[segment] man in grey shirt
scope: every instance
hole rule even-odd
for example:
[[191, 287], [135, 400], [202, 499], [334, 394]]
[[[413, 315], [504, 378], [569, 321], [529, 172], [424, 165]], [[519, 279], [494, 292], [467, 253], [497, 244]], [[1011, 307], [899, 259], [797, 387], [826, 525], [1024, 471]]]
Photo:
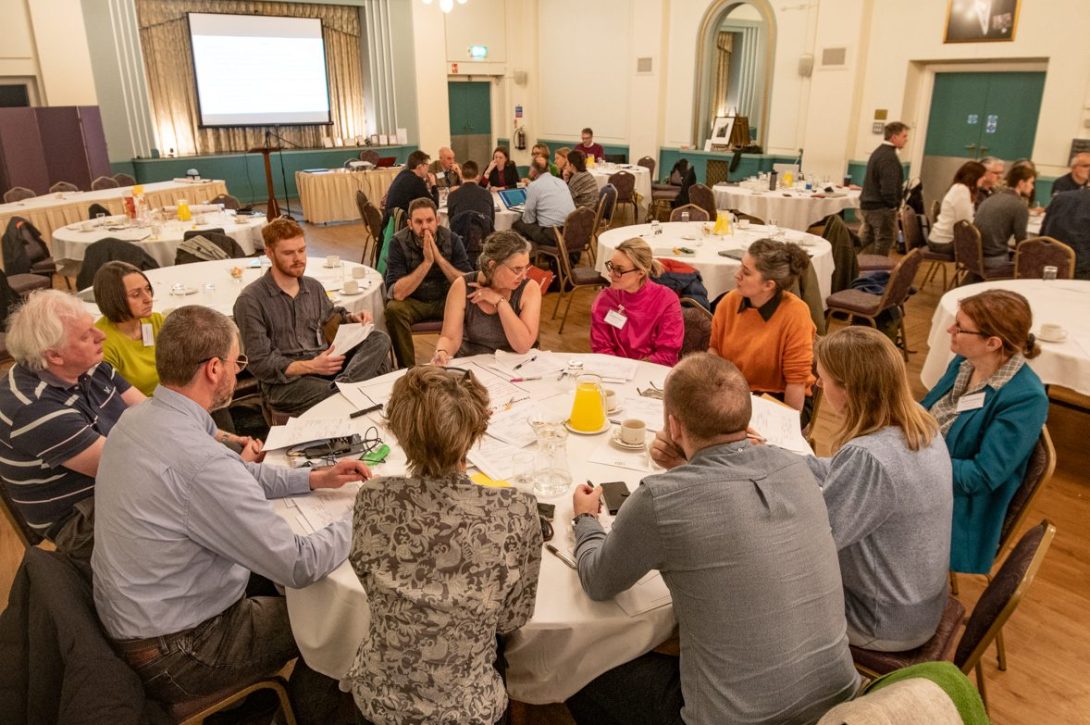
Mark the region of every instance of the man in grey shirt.
[[565, 181], [551, 175], [548, 170], [548, 160], [536, 156], [531, 162], [529, 174], [532, 180], [526, 191], [527, 195], [521, 218], [514, 223], [512, 228], [534, 244], [555, 247], [557, 243], [554, 229], [563, 226], [567, 217], [575, 208], [571, 194]]
[[576, 554], [582, 587], [593, 600], [605, 600], [630, 587], [652, 569], [658, 569], [670, 591], [679, 625], [681, 660], [652, 652], [603, 674], [567, 702], [578, 722], [808, 723], [853, 694], [857, 681], [848, 645], [837, 556], [820, 491], [802, 458], [772, 446], [750, 446], [745, 435], [752, 408], [748, 383], [732, 363], [703, 352], [683, 359], [668, 376], [665, 389], [665, 425], [651, 453], [669, 472], [646, 477], [620, 510], [608, 535], [597, 521], [600, 490], [582, 486], [574, 495]]
[[1017, 245], [1027, 237], [1028, 213], [1028, 200], [1033, 193], [1036, 173], [1030, 166], [1014, 166], [1008, 174], [1006, 187], [997, 191], [982, 202], [977, 211], [973, 222], [981, 232], [984, 267], [989, 276], [1011, 276], [1013, 270], [1008, 243], [1012, 238]]
[[[212, 438], [216, 428], [209, 412], [230, 402], [238, 373], [245, 365], [235, 326], [227, 317], [206, 307], [186, 306], [169, 315], [156, 340], [156, 366], [160, 382], [153, 397], [129, 410], [113, 428], [102, 453], [96, 484], [95, 546], [92, 557], [95, 605], [104, 628], [128, 663], [136, 669], [152, 698], [169, 703], [192, 699], [272, 673], [298, 654], [283, 597], [248, 595], [251, 572], [288, 587], [306, 587], [344, 562], [350, 546], [351, 520], [348, 516], [307, 536], [295, 535], [267, 499], [303, 494], [317, 488], [336, 488], [371, 476], [361, 461], [345, 460], [327, 469], [291, 469], [246, 462]], [[292, 676], [292, 693], [300, 694], [322, 681], [299, 660]]]

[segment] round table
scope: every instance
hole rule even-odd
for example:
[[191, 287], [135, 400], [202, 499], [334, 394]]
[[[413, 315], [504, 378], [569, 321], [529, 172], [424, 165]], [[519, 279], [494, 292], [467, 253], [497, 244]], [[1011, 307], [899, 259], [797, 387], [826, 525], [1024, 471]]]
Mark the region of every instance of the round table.
[[1062, 280], [1048, 281], [1025, 279], [986, 282], [958, 287], [944, 294], [934, 313], [928, 343], [930, 348], [920, 374], [921, 380], [927, 388], [933, 387], [945, 371], [953, 355], [947, 330], [954, 322], [959, 300], [989, 289], [1004, 289], [1022, 294], [1029, 301], [1033, 315], [1033, 332], [1037, 333], [1043, 323], [1060, 324], [1068, 333], [1063, 342], [1047, 342], [1040, 339], [1041, 355], [1027, 362], [1045, 384], [1059, 385], [1090, 396], [1090, 319], [1084, 311], [1090, 296], [1090, 280]]
[[[583, 592], [577, 573], [543, 548], [535, 611], [532, 620], [507, 639], [507, 687], [513, 699], [533, 704], [560, 703], [602, 673], [647, 652], [667, 638], [677, 623], [671, 606], [663, 606], [629, 617], [615, 601], [594, 602]], [[322, 580], [300, 590], [287, 589], [287, 602], [293, 633], [308, 666], [337, 680], [345, 676], [370, 625], [366, 594], [347, 560]], [[569, 435], [567, 450], [574, 486], [584, 481], [624, 480], [632, 491], [647, 472], [589, 462], [601, 447], [611, 448], [607, 432], [593, 436]], [[534, 402], [570, 411], [570, 383], [557, 381], [554, 373], [543, 380], [520, 383]], [[396, 448], [388, 461], [375, 469], [376, 475], [401, 475], [406, 460], [387, 431], [382, 430], [380, 412], [353, 420], [354, 430], [362, 435], [369, 426], [379, 426], [383, 440]], [[623, 396], [636, 394], [636, 387], [661, 386], [670, 369], [652, 363], [638, 362], [634, 379], [624, 384], [606, 384]], [[556, 504], [554, 544], [565, 550], [575, 548], [570, 525], [572, 508], [570, 492], [549, 501]], [[303, 417], [325, 418], [346, 416], [356, 408], [338, 394], [312, 408]], [[494, 360], [490, 354], [460, 359], [485, 367]], [[387, 386], [404, 371], [397, 371], [374, 381]], [[571, 354], [585, 362], [589, 371], [598, 355]], [[297, 528], [283, 500], [273, 504]], [[269, 453], [270, 462], [284, 461], [282, 450]], [[653, 421], [656, 431], [663, 421]]]
[[118, 223], [116, 219], [102, 224], [95, 223], [93, 230], [85, 231], [81, 222], [56, 229], [53, 233], [53, 256], [59, 262], [78, 267], [85, 257], [86, 249], [93, 243], [105, 238], [113, 238], [136, 243], [163, 267], [174, 265], [178, 246], [182, 243], [185, 232], [212, 229], [221, 229], [235, 240], [247, 255], [263, 248], [261, 231], [267, 222], [263, 215], [250, 217], [216, 213], [194, 215], [194, 222], [171, 221], [163, 223], [159, 235], [154, 238], [150, 227], [130, 226], [128, 219]]
[[[516, 212], [506, 209], [500, 200], [497, 192], [493, 192], [493, 199], [495, 211], [495, 220], [494, 231], [501, 231], [510, 230], [515, 222], [520, 218], [520, 214]], [[441, 225], [449, 228], [449, 221], [446, 204], [445, 203], [439, 207], [439, 222]]]
[[[735, 274], [741, 265], [739, 260], [719, 255], [719, 251], [744, 249], [755, 240], [768, 236], [772, 229], [752, 224], [745, 230], [735, 228], [733, 236], [704, 236], [702, 222], [672, 222], [661, 224], [662, 233], [652, 237], [650, 224], [627, 226], [609, 230], [598, 236], [597, 270], [605, 275], [605, 264], [622, 241], [634, 237], [644, 238], [651, 246], [655, 257], [673, 259], [687, 264], [699, 270], [711, 300], [735, 287]], [[785, 240], [799, 243], [811, 256], [823, 300], [831, 294], [831, 283], [834, 267], [831, 245], [821, 237], [792, 230], [781, 233]], [[694, 250], [694, 255], [677, 254], [674, 250], [682, 247]]]
[[713, 188], [717, 209], [732, 209], [761, 218], [767, 222], [775, 221], [778, 226], [806, 232], [810, 225], [828, 216], [850, 208], [859, 208], [861, 191], [838, 187], [832, 196], [824, 193], [792, 190], [768, 191], [755, 191], [740, 186], [717, 184]]
[[[246, 285], [258, 279], [267, 269], [267, 257], [218, 260], [150, 269], [145, 272], [155, 291], [153, 310], [159, 312], [191, 304], [207, 306], [231, 317], [235, 301]], [[309, 257], [305, 274], [320, 281], [335, 305], [341, 305], [351, 312], [370, 311], [374, 317], [376, 326], [384, 329], [384, 297], [382, 276], [373, 269], [357, 263], [344, 261], [336, 268], [325, 268], [325, 258]], [[360, 292], [352, 296], [342, 295], [339, 291], [345, 279], [351, 278], [351, 269], [361, 266], [367, 273], [360, 281]], [[100, 313], [94, 302], [92, 290], [88, 289], [80, 292], [88, 311], [97, 318]], [[229, 271], [236, 266], [243, 268], [242, 280], [235, 281]], [[172, 292], [176, 284], [193, 291], [185, 295]]]
[[603, 188], [609, 181], [610, 176], [620, 171], [627, 171], [635, 176], [634, 190], [641, 196], [640, 208], [646, 212], [651, 201], [652, 187], [652, 180], [649, 170], [645, 167], [637, 165], [617, 164], [600, 162], [593, 167], [587, 169], [594, 177], [599, 189]]

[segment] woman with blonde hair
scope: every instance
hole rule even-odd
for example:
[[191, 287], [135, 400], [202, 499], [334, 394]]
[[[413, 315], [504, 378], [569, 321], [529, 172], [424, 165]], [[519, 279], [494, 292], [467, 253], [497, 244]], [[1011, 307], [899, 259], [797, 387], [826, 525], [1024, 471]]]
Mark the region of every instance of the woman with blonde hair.
[[946, 600], [952, 505], [950, 457], [934, 419], [913, 399], [901, 353], [885, 335], [872, 328], [848, 327], [831, 334], [817, 343], [816, 360], [823, 401], [843, 418], [834, 438], [831, 458], [808, 457], [810, 467], [822, 488], [839, 559], [844, 591], [849, 642], [871, 650], [898, 651], [914, 649], [932, 637], [941, 619]]
[[526, 353], [537, 341], [542, 293], [539, 285], [528, 278], [530, 243], [514, 231], [498, 231], [486, 237], [479, 259], [478, 270], [454, 279], [447, 294], [441, 334], [432, 360], [433, 364], [446, 365], [451, 358], [505, 350], [509, 352]]
[[477, 486], [466, 475], [466, 453], [486, 431], [490, 412], [488, 391], [469, 371], [417, 365], [395, 383], [386, 408], [387, 426], [406, 454], [409, 476], [375, 478], [359, 488], [354, 509], [352, 546], [349, 559], [368, 596], [371, 623], [349, 675], [356, 704], [367, 719], [376, 724], [411, 722], [493, 723], [502, 719], [507, 703], [505, 686], [496, 668], [496, 637], [519, 629], [533, 615], [543, 539], [533, 496], [516, 489]]
[[620, 243], [605, 266], [611, 282], [610, 287], [601, 290], [593, 303], [591, 313], [591, 348], [593, 352], [648, 361], [670, 366], [677, 362], [684, 336], [684, 324], [677, 293], [653, 280], [663, 272], [661, 264], [653, 258], [651, 248], [645, 240], [633, 237]]
[[1007, 290], [993, 289], [962, 299], [953, 324], [949, 329], [954, 357], [943, 376], [921, 402], [937, 420], [952, 457], [954, 508], [950, 568], [961, 573], [989, 573], [997, 552], [1000, 533], [1010, 500], [1021, 485], [1028, 462], [1048, 415], [1048, 396], [1039, 378], [1025, 362], [1041, 353], [1031, 330], [1032, 314], [1028, 301], [1021, 295]]

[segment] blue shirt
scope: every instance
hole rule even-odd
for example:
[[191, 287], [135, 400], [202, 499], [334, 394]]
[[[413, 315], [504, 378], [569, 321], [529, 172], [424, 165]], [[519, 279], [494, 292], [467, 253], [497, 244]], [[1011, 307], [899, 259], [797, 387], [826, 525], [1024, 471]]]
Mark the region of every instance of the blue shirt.
[[555, 227], [564, 225], [567, 215], [574, 211], [575, 207], [570, 190], [564, 181], [547, 173], [544, 173], [529, 184], [522, 220], [527, 223], [535, 223], [542, 227]]
[[129, 410], [109, 436], [99, 466], [96, 499], [95, 545], [92, 557], [95, 606], [108, 635], [117, 639], [149, 638], [186, 630], [224, 611], [242, 597], [251, 571], [289, 587], [304, 587], [326, 575], [347, 557], [352, 525], [349, 516], [308, 536], [295, 535], [266, 499], [309, 492], [309, 470], [251, 464], [214, 440], [215, 425], [206, 410], [184, 395], [160, 385], [152, 398]]
[[34, 372], [22, 364], [13, 365], [0, 382], [0, 479], [18, 511], [32, 528], [43, 536], [51, 536], [70, 513], [76, 503], [94, 494], [95, 479], [63, 466], [65, 462], [79, 454], [108, 434], [128, 405], [121, 397], [131, 386], [105, 361], [92, 368], [73, 384], [63, 381], [48, 371]]

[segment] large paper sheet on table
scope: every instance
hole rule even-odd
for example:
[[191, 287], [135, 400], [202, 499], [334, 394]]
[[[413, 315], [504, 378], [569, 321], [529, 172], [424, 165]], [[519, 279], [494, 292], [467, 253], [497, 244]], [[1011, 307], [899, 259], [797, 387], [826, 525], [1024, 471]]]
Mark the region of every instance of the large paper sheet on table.
[[337, 489], [319, 489], [305, 495], [287, 499], [287, 503], [297, 511], [296, 519], [305, 524], [310, 534], [351, 515], [356, 495], [360, 487], [360, 483], [351, 483]]
[[523, 453], [522, 449], [510, 445], [488, 435], [484, 435], [478, 442], [467, 454], [468, 461], [474, 465], [489, 477], [496, 480], [506, 480], [525, 472], [517, 470], [516, 458]]
[[495, 367], [510, 378], [531, 378], [542, 377], [550, 374], [555, 375], [567, 367], [567, 357], [550, 352], [535, 349], [521, 355], [500, 350], [495, 353]]
[[780, 403], [752, 396], [752, 414], [750, 426], [771, 444], [804, 455], [813, 454], [812, 449], [801, 433], [800, 412]]
[[270, 430], [264, 445], [265, 450], [275, 450], [312, 441], [353, 435], [353, 428], [349, 418], [319, 418], [290, 418], [285, 426], [273, 426]]
[[456, 360], [451, 362], [451, 367], [459, 367], [471, 371], [489, 392], [490, 406], [493, 412], [509, 410], [517, 403], [530, 398], [529, 393], [524, 389], [511, 382], [505, 377], [501, 377], [498, 373], [471, 362], [460, 363]]

